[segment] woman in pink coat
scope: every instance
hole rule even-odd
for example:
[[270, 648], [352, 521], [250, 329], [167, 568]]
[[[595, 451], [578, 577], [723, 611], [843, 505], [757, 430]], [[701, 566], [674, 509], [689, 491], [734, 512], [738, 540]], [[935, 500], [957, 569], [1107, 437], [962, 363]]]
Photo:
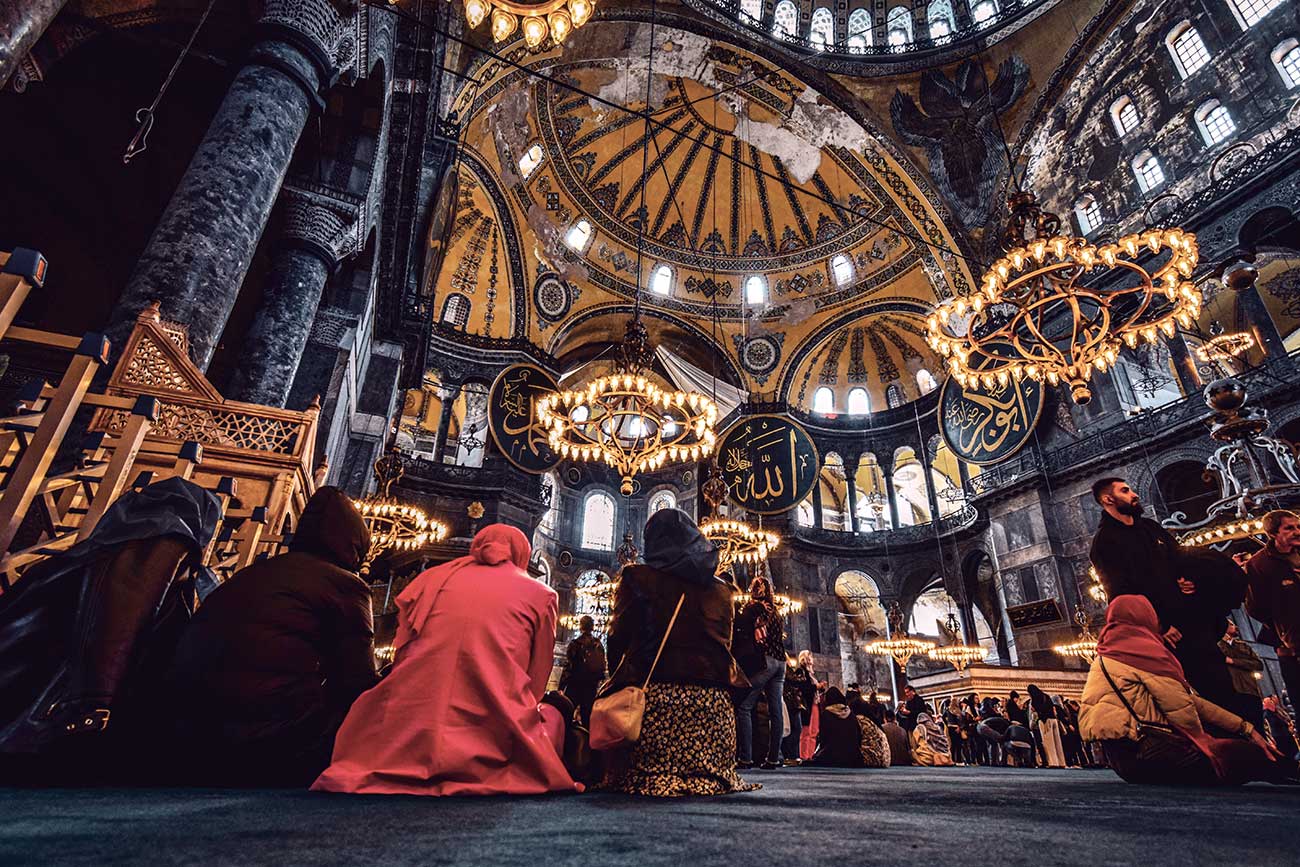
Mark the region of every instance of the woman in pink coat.
[[539, 705], [552, 667], [557, 609], [556, 592], [525, 574], [531, 546], [519, 530], [496, 523], [476, 535], [469, 555], [421, 573], [397, 598], [399, 616], [395, 663], [388, 677], [356, 700], [336, 737], [331, 764], [316, 781], [312, 790], [350, 793], [442, 795], [532, 794], [581, 790], [567, 772], [560, 757], [564, 731], [563, 715], [552, 705]]

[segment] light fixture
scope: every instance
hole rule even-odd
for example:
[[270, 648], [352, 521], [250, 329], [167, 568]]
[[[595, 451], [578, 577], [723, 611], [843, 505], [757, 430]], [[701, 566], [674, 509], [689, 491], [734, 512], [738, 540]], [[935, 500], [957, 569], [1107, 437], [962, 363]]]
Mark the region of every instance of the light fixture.
[[[804, 607], [804, 602], [783, 594], [775, 593], [771, 596], [773, 603], [782, 617], [786, 616], [792, 613], [800, 613]], [[750, 602], [752, 598], [750, 594], [742, 592], [737, 592], [732, 595], [733, 602], [737, 605], [742, 607]]]
[[780, 535], [761, 528], [755, 528], [744, 522], [727, 519], [709, 519], [700, 525], [701, 533], [719, 548], [718, 573], [725, 571], [734, 563], [755, 564], [766, 560], [770, 552], [780, 544]]
[[549, 36], [556, 44], [563, 43], [573, 30], [589, 20], [594, 10], [594, 0], [552, 0], [536, 3], [512, 2], [508, 0], [464, 0], [466, 20], [471, 29], [475, 29], [487, 18], [491, 17], [491, 31], [494, 41], [501, 42], [509, 38], [522, 25], [522, 33], [526, 46], [533, 50], [540, 48]]
[[1249, 332], [1236, 332], [1221, 334], [1211, 338], [1196, 349], [1196, 355], [1201, 361], [1208, 362], [1232, 361], [1255, 346], [1254, 336]]
[[1087, 614], [1081, 608], [1074, 614], [1074, 619], [1080, 628], [1079, 638], [1071, 642], [1056, 645], [1052, 648], [1056, 653], [1062, 656], [1081, 659], [1090, 664], [1097, 656], [1098, 639], [1089, 629], [1089, 620]]
[[560, 616], [559, 622], [562, 627], [575, 631], [580, 630], [582, 617], [592, 617], [595, 633], [604, 633], [612, 617], [609, 612], [588, 612], [581, 614], [566, 614]]
[[399, 502], [389, 495], [392, 484], [404, 474], [404, 466], [401, 458], [394, 449], [378, 460], [373, 467], [378, 489], [375, 493], [353, 501], [370, 533], [370, 546], [361, 565], [361, 575], [367, 575], [375, 559], [385, 552], [415, 550], [432, 541], [439, 541], [447, 536], [447, 527], [440, 522], [429, 519], [425, 512], [420, 508]]
[[[972, 663], [986, 660], [989, 651], [981, 645], [956, 644], [934, 647], [927, 651], [927, 656], [933, 659], [950, 664], [959, 672]], [[962, 631], [961, 625], [955, 613], [950, 609], [945, 623], [945, 627], [948, 632], [961, 637]]]
[[540, 397], [536, 403], [537, 418], [549, 434], [549, 444], [554, 451], [569, 460], [605, 463], [621, 475], [621, 493], [632, 496], [635, 475], [660, 469], [667, 463], [697, 462], [714, 451], [718, 408], [712, 400], [696, 392], [668, 391], [651, 382], [642, 371], [652, 355], [644, 327], [637, 317], [629, 322], [624, 344], [620, 372], [595, 379], [583, 389], [562, 391]]
[[1108, 601], [1106, 590], [1101, 582], [1099, 574], [1095, 567], [1089, 566], [1089, 577], [1090, 581], [1087, 591], [1090, 597], [1102, 605], [1106, 605]]
[[914, 656], [926, 654], [935, 647], [935, 642], [928, 639], [909, 636], [903, 628], [901, 610], [896, 601], [891, 603], [887, 615], [890, 628], [889, 635], [886, 639], [869, 642], [863, 648], [868, 654], [891, 657], [905, 673], [908, 661]]

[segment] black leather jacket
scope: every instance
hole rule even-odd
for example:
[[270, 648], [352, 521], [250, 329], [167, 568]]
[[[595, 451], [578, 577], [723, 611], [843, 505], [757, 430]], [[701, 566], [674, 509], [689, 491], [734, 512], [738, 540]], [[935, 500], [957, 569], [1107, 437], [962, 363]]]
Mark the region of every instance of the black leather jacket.
[[643, 683], [680, 597], [686, 595], [680, 612], [653, 675], [652, 682], [743, 688], [750, 685], [730, 652], [734, 612], [731, 586], [709, 574], [684, 578], [642, 564], [626, 567], [616, 592], [613, 616], [607, 638], [608, 664], [613, 674], [604, 692]]

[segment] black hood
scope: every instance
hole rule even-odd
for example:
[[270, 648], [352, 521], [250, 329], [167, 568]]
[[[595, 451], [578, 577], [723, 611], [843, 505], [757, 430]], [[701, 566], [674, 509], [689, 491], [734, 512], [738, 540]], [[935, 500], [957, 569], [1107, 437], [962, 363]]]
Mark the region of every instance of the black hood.
[[300, 518], [290, 546], [291, 551], [312, 554], [351, 572], [357, 572], [370, 546], [370, 534], [360, 514], [350, 497], [337, 487], [322, 487], [309, 499]]
[[676, 509], [662, 509], [654, 514], [647, 523], [644, 536], [646, 551], [644, 558], [645, 563], [655, 569], [672, 575], [680, 580], [701, 585], [708, 585], [714, 581], [719, 555], [718, 549], [703, 535], [693, 520], [683, 511]]

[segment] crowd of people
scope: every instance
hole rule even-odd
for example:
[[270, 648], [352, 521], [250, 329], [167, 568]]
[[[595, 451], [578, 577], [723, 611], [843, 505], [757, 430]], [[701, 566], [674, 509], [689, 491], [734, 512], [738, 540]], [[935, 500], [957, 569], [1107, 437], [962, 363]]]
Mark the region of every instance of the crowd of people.
[[[338, 489], [321, 489], [306, 506], [289, 552], [254, 564], [211, 591], [165, 653], [118, 644], [110, 662], [118, 673], [146, 656], [150, 675], [97, 694], [87, 688], [85, 671], [64, 665], [48, 682], [7, 669], [0, 760], [13, 758], [16, 743], [38, 760], [75, 735], [83, 747], [108, 727], [109, 707], [121, 691], [149, 711], [124, 714], [139, 731], [133, 742], [163, 755], [167, 781], [200, 784], [310, 787], [318, 792], [445, 795], [577, 792], [590, 788], [654, 797], [721, 794], [760, 787], [740, 773], [803, 765], [884, 769], [899, 766], [1109, 767], [1128, 782], [1230, 784], [1297, 779], [1295, 730], [1282, 701], [1261, 696], [1256, 675], [1263, 663], [1228, 623], [1227, 612], [1241, 604], [1271, 631], [1288, 686], [1300, 686], [1295, 652], [1300, 641], [1300, 517], [1273, 511], [1264, 519], [1271, 542], [1250, 558], [1184, 550], [1156, 523], [1144, 518], [1138, 496], [1120, 479], [1103, 479], [1093, 488], [1104, 513], [1092, 559], [1111, 598], [1094, 662], [1079, 700], [1049, 695], [1034, 684], [1006, 696], [950, 695], [931, 703], [905, 682], [896, 704], [872, 687], [830, 685], [804, 650], [793, 657], [771, 585], [760, 577], [738, 611], [728, 577], [718, 577], [718, 551], [678, 509], [656, 511], [645, 527], [643, 562], [624, 568], [603, 643], [589, 618], [566, 649], [560, 691], [550, 691], [559, 598], [527, 574], [531, 546], [519, 530], [500, 524], [484, 528], [474, 537], [469, 554], [421, 573], [398, 595], [393, 664], [382, 678], [375, 671], [368, 587], [356, 573], [369, 544], [368, 531], [351, 500]], [[52, 570], [0, 598], [0, 625], [37, 622], [53, 602], [94, 596], [66, 571]], [[105, 707], [60, 731], [55, 712], [77, 688], [77, 713], [88, 701]], [[156, 642], [159, 630], [142, 619], [135, 635]], [[102, 631], [103, 610], [76, 614]], [[108, 515], [105, 527], [134, 525], [128, 515]], [[185, 495], [157, 506], [173, 516]], [[201, 532], [186, 544], [198, 551], [206, 543]]]

